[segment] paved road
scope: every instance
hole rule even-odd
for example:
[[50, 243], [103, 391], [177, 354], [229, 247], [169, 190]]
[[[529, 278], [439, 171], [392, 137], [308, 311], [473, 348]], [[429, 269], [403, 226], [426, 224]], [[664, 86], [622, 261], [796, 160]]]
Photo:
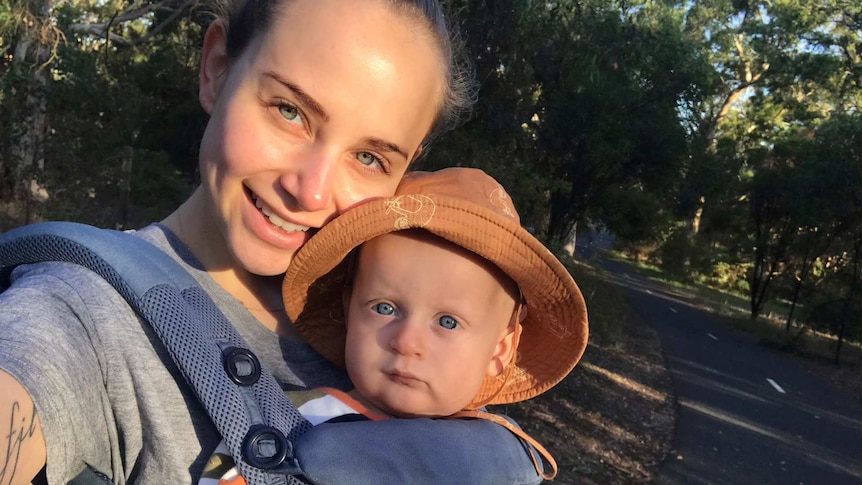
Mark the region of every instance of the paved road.
[[678, 418], [672, 452], [664, 462], [655, 483], [659, 485], [694, 484], [743, 484], [862, 485], [862, 405], [835, 390], [827, 383], [807, 373], [803, 368], [779, 353], [760, 346], [750, 336], [714, 321], [708, 314], [691, 307], [656, 285], [626, 272], [625, 265], [607, 261], [604, 266], [613, 276], [613, 280], [625, 288], [635, 309], [659, 335], [672, 376], [678, 407]]

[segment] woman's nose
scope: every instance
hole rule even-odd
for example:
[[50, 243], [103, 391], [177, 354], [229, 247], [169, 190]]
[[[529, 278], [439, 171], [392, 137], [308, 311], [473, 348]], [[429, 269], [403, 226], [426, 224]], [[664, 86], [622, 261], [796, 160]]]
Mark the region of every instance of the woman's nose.
[[317, 150], [309, 150], [297, 163], [295, 169], [285, 175], [283, 182], [284, 187], [294, 199], [297, 205], [297, 210], [309, 212], [317, 212], [322, 211], [332, 206], [335, 177], [335, 170], [337, 163], [336, 157]]
[[404, 320], [400, 320], [392, 323], [389, 345], [391, 350], [401, 355], [410, 356], [420, 356], [424, 353], [425, 341], [425, 337], [422, 330], [422, 326], [414, 322]]

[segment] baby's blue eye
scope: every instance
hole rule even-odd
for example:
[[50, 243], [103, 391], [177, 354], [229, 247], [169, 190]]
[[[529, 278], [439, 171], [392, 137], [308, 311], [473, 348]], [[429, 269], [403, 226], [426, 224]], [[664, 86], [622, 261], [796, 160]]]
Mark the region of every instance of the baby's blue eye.
[[446, 329], [453, 329], [457, 328], [459, 324], [457, 320], [450, 316], [441, 316], [438, 322], [440, 326]]
[[392, 315], [395, 310], [391, 304], [387, 303], [379, 303], [373, 306], [374, 311], [382, 315]]

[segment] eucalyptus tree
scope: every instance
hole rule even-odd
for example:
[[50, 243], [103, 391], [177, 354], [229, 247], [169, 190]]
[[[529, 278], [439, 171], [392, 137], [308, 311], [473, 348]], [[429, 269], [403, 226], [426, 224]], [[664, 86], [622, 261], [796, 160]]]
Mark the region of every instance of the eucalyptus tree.
[[[807, 110], [841, 90], [855, 91], [856, 75], [840, 78], [845, 87], [839, 88], [835, 83], [839, 78], [829, 81], [833, 86], [823, 90], [823, 83], [846, 69], [848, 60], [852, 70], [858, 69], [859, 3], [851, 0], [702, 0], [686, 6], [685, 32], [693, 40], [701, 43], [715, 70], [711, 95], [689, 111], [691, 130], [696, 133], [690, 165], [685, 173], [686, 184], [680, 198], [680, 210], [688, 219], [692, 233], [698, 233], [704, 209], [721, 206], [743, 194], [727, 194], [715, 180], [716, 171], [722, 171], [731, 177], [746, 169], [744, 155], [733, 159], [715, 155], [720, 137], [752, 139], [746, 135], [756, 131], [755, 144], [769, 143], [768, 137], [795, 122], [799, 110]], [[759, 95], [773, 99], [771, 106], [781, 105], [778, 110], [760, 112], [757, 121], [750, 119], [751, 101]], [[819, 108], [830, 110], [833, 102], [827, 102]]]
[[[148, 0], [131, 3], [121, 0], [91, 2], [80, 0], [13, 0], [0, 9], [0, 66], [3, 75], [0, 84], [0, 125], [13, 135], [0, 142], [0, 198], [29, 207], [34, 200], [44, 200], [77, 192], [80, 200], [86, 200], [93, 189], [82, 182], [80, 187], [69, 186], [85, 175], [87, 162], [118, 167], [119, 146], [106, 151], [109, 141], [124, 131], [119, 126], [127, 120], [140, 120], [140, 109], [145, 107], [146, 97], [138, 97], [140, 90], [123, 76], [138, 65], [146, 63], [152, 54], [172, 44], [186, 45], [187, 34], [174, 35], [184, 20], [187, 24], [194, 2], [190, 0]], [[127, 129], [125, 144], [132, 143], [133, 134]], [[92, 179], [98, 181], [102, 175], [93, 167]], [[26, 210], [18, 222], [26, 222], [31, 216]]]
[[854, 110], [848, 114], [835, 116], [819, 128], [822, 135], [818, 156], [821, 161], [828, 165], [822, 167], [831, 183], [823, 187], [821, 195], [829, 206], [827, 213], [833, 222], [832, 227], [824, 227], [824, 231], [832, 231], [837, 239], [822, 259], [832, 262], [832, 267], [827, 273], [831, 280], [824, 284], [818, 299], [810, 303], [815, 304], [819, 301], [837, 301], [838, 310], [828, 327], [837, 337], [835, 360], [839, 361], [841, 348], [845, 338], [862, 339], [862, 113]]
[[32, 172], [44, 164], [44, 138], [47, 128], [47, 96], [49, 81], [49, 66], [55, 58], [57, 47], [63, 39], [63, 33], [52, 23], [51, 12], [54, 5], [52, 0], [16, 0], [4, 4], [0, 13], [0, 65], [3, 74], [2, 93], [3, 112], [8, 115], [3, 124], [12, 142], [0, 154], [0, 176], [5, 176], [0, 185], [0, 198], [15, 191], [43, 198], [43, 194]]
[[431, 162], [476, 164], [498, 176], [508, 186], [520, 209], [526, 207], [526, 222], [551, 241], [559, 241], [571, 233], [576, 222], [588, 218], [614, 223], [622, 221], [608, 204], [617, 203], [631, 189], [664, 205], [663, 198], [653, 194], [672, 192], [676, 173], [687, 151], [686, 134], [680, 122], [679, 104], [699, 95], [699, 80], [707, 70], [693, 44], [683, 37], [680, 24], [682, 17], [672, 8], [653, 2], [626, 2], [589, 0], [548, 2], [496, 1], [450, 1], [464, 20], [463, 28], [476, 63], [481, 88], [477, 113], [464, 129], [452, 134], [444, 145], [431, 151]]
[[686, 219], [692, 235], [705, 228], [711, 241], [720, 243], [736, 262], [750, 267], [749, 284], [752, 318], [757, 316], [770, 295], [775, 277], [793, 272], [798, 293], [813, 264], [836, 237], [830, 229], [834, 205], [826, 204], [813, 187], [828, 183], [814, 167], [821, 151], [819, 126], [842, 113], [859, 112], [861, 5], [847, 0], [786, 0], [782, 1], [726, 0], [706, 0], [685, 4], [685, 33], [693, 41], [700, 43], [715, 72], [702, 103], [685, 109], [691, 140], [691, 155], [685, 168], [678, 198], [679, 215]]

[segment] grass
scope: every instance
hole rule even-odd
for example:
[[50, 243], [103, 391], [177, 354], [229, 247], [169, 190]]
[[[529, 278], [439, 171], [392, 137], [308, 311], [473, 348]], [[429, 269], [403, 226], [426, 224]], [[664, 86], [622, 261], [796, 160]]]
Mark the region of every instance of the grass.
[[566, 258], [561, 258], [577, 283], [586, 301], [590, 328], [590, 341], [602, 344], [611, 344], [624, 339], [625, 335], [618, 322], [628, 321], [631, 317], [632, 312], [625, 297], [621, 292], [602, 277], [600, 270], [587, 264]]
[[[702, 284], [681, 281], [677, 278], [664, 272], [660, 268], [641, 261], [633, 261], [615, 252], [608, 252], [608, 257], [628, 265], [639, 274], [651, 280], [685, 291], [700, 300], [714, 313], [726, 316], [736, 316], [748, 318], [750, 314], [750, 301], [748, 295]], [[770, 301], [766, 302], [761, 313], [771, 319], [778, 320], [786, 318], [790, 307], [789, 303], [782, 301]]]
[[[672, 287], [683, 292], [693, 305], [697, 306], [714, 314], [727, 324], [757, 337], [763, 345], [781, 350], [816, 361], [833, 361], [838, 340], [835, 336], [811, 330], [794, 324], [788, 333], [785, 328], [790, 305], [781, 301], [768, 301], [765, 305], [760, 317], [755, 320], [750, 319], [750, 307], [748, 296], [700, 284], [680, 281], [656, 267], [645, 263], [632, 261], [616, 253], [608, 253], [607, 257], [626, 264], [639, 274], [649, 279]], [[844, 341], [842, 345], [839, 364], [862, 369], [862, 343]]]

